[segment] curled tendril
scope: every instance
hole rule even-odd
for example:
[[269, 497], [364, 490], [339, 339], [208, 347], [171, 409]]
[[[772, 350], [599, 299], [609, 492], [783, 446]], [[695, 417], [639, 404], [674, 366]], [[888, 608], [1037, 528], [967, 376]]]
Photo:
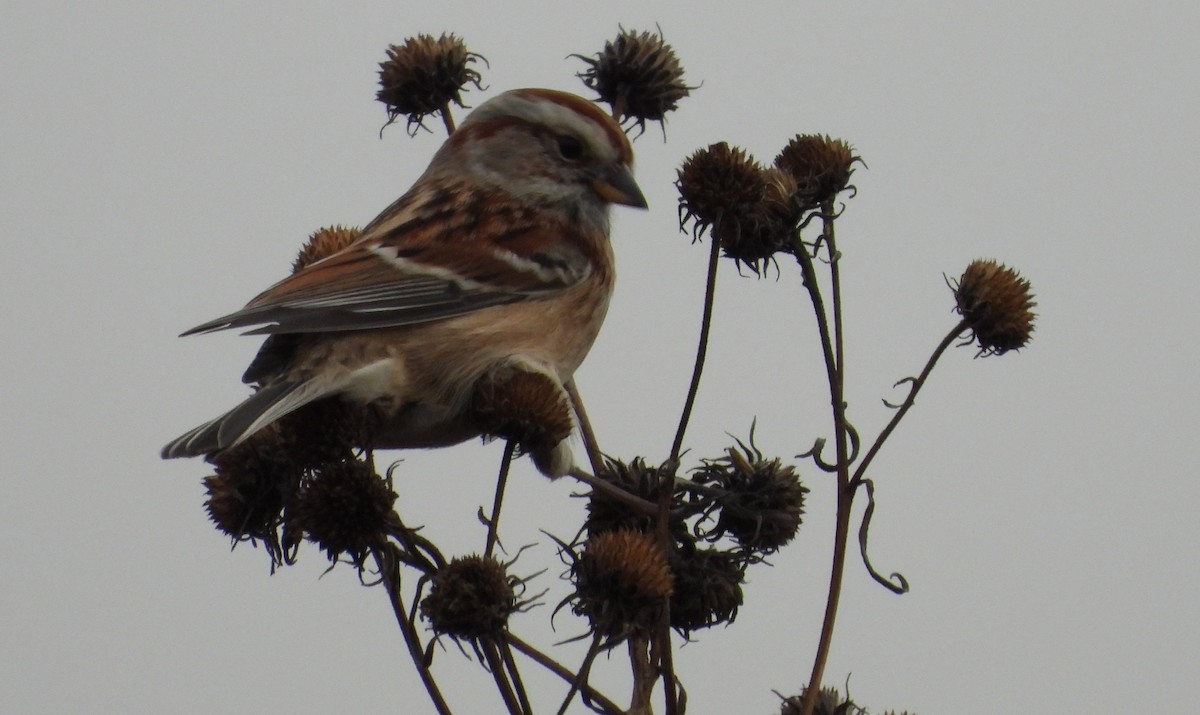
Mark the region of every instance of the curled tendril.
[[804, 210], [809, 211], [796, 227], [798, 230], [802, 230], [808, 226], [813, 220], [822, 216], [822, 213], [814, 207], [811, 207]]
[[916, 385], [916, 378], [912, 377], [905, 377], [898, 381], [892, 386], [895, 388], [907, 383], [909, 384], [909, 395], [900, 403], [894, 403], [890, 402], [886, 399], [881, 400], [885, 406], [891, 409], [900, 409], [912, 396], [912, 392]]
[[864, 478], [860, 483], [866, 488], [868, 501], [859, 530], [859, 542], [861, 556], [865, 567], [874, 580], [897, 595], [909, 592], [909, 585], [905, 577], [897, 572], [893, 572], [889, 577], [885, 577], [878, 573], [871, 564], [867, 552], [867, 546], [870, 522], [875, 508], [874, 493], [874, 485], [872, 480]]
[[826, 438], [817, 438], [814, 442], [813, 446], [809, 451], [796, 455], [797, 459], [811, 458], [816, 465], [822, 470], [826, 472], [833, 473], [837, 471], [837, 465], [825, 462], [821, 456], [821, 454], [827, 442]]
[[857, 461], [861, 442], [859, 434], [856, 428], [847, 420], [845, 423], [846, 429], [850, 442], [850, 453], [847, 459], [848, 464]]
[[[831, 473], [836, 473], [838, 469], [838, 464], [826, 462], [821, 455], [827, 443], [826, 438], [817, 438], [809, 451], [796, 455], [797, 459], [811, 458], [814, 463], [823, 471]], [[857, 429], [847, 422], [846, 429], [850, 442], [850, 453], [847, 458], [847, 464], [855, 462], [858, 458], [861, 442]]]

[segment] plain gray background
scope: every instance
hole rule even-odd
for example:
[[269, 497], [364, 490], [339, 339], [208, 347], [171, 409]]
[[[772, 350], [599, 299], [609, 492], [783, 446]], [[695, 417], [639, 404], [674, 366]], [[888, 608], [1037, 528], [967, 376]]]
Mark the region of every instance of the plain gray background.
[[[400, 125], [378, 134], [385, 110], [372, 99], [385, 46], [418, 32], [456, 31], [492, 62], [484, 81], [494, 91], [529, 85], [582, 91], [570, 53], [594, 53], [623, 26], [664, 31], [698, 89], [669, 120], [665, 145], [656, 125], [637, 141], [638, 176], [653, 210], [616, 212], [613, 231], [621, 281], [603, 334], [577, 378], [606, 451], [622, 457], [665, 457], [688, 380], [698, 323], [706, 249], [677, 232], [673, 180], [678, 162], [697, 148], [726, 139], [769, 161], [795, 132], [827, 132], [851, 141], [868, 163], [839, 228], [846, 285], [850, 416], [868, 436], [884, 425], [893, 381], [916, 372], [955, 317], [944, 280], [981, 256], [1015, 265], [1034, 283], [1040, 315], [1032, 344], [1018, 355], [975, 361], [969, 348], [949, 352], [873, 471], [879, 503], [871, 539], [876, 566], [908, 576], [913, 592], [893, 597], [851, 560], [828, 677], [877, 713], [1178, 712], [1193, 710], [1198, 645], [1195, 318], [1197, 243], [1197, 11], [1193, 3], [1032, 2], [579, 4], [20, 3], [0, 3], [0, 224], [3, 388], [0, 437], [0, 712], [430, 712], [381, 591], [362, 588], [346, 567], [329, 572], [315, 548], [272, 578], [262, 550], [229, 547], [204, 516], [200, 461], [160, 462], [162, 443], [232, 405], [246, 393], [238, 379], [258, 342], [231, 334], [177, 340], [179, 331], [236, 308], [285, 273], [302, 239], [322, 224], [364, 224], [410, 185], [443, 138], [438, 128], [409, 140]], [[788, 459], [828, 432], [827, 400], [811, 315], [794, 265], [764, 281], [722, 265], [709, 367], [687, 444], [693, 457], [716, 456], [757, 417], [759, 447]], [[819, 629], [832, 535], [833, 491], [826, 477], [804, 464], [811, 511], [796, 543], [752, 573], [736, 625], [701, 633], [676, 656], [693, 713], [777, 711], [773, 689], [794, 693], [807, 678]], [[482, 548], [475, 508], [489, 502], [500, 446], [471, 443], [437, 453], [397, 454], [401, 511], [453, 554]], [[536, 542], [515, 568], [536, 572], [550, 606], [563, 596], [562, 569], [541, 529], [569, 537], [582, 515], [574, 484], [547, 482], [523, 462], [514, 473], [504, 518], [509, 549]], [[434, 662], [462, 712], [497, 712], [489, 681], [451, 645]], [[515, 628], [546, 645], [581, 633], [579, 623], [561, 615], [552, 634], [546, 606], [517, 619]], [[597, 666], [597, 683], [624, 702], [627, 664], [621, 654]], [[543, 710], [564, 694], [558, 681], [530, 676]], [[564, 661], [579, 662], [579, 645], [562, 649]]]

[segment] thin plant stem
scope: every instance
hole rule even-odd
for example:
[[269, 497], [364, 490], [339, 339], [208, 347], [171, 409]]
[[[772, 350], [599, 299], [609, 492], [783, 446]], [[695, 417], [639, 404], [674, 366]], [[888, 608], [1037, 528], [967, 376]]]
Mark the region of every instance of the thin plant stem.
[[794, 254], [802, 269], [803, 281], [812, 301], [815, 314], [825, 362], [828, 382], [832, 388], [837, 382], [837, 372], [838, 368], [823, 298], [821, 294], [812, 258], [807, 252], [807, 248], [797, 235], [793, 249]]
[[488, 526], [484, 558], [491, 558], [498, 540], [498, 527], [506, 484], [516, 446], [516, 441], [509, 439], [506, 444], [497, 480], [492, 510], [488, 520]]
[[820, 685], [830, 650], [834, 626], [839, 602], [845, 564], [849, 531], [851, 493], [840, 487], [841, 477], [839, 473], [839, 486], [834, 551], [826, 606], [818, 648], [808, 686], [805, 691], [801, 709], [801, 715], [812, 715], [820, 690]]
[[698, 391], [706, 355], [711, 325], [714, 302], [717, 271], [719, 257], [720, 243], [715, 236], [710, 234], [711, 248], [710, 252], [701, 327], [696, 356], [690, 385], [670, 453], [669, 463], [673, 465], [678, 461], [686, 431]]
[[862, 459], [855, 471], [850, 485], [855, 488], [863, 481], [868, 467], [885, 442], [908, 411], [915, 403], [916, 396], [923, 386], [943, 353], [967, 328], [968, 322], [963, 318], [942, 340], [933, 352], [918, 377], [903, 382], [910, 382], [908, 395]]
[[594, 473], [599, 475], [604, 469], [604, 460], [594, 430], [573, 377], [564, 386], [576, 415], [582, 439]]
[[439, 715], [452, 715], [452, 711], [441, 692], [427, 664], [417, 631], [409, 620], [399, 588], [399, 575], [398, 558], [394, 552], [395, 546], [388, 544], [386, 553], [383, 549], [373, 549], [372, 554], [410, 655], [426, 690]]
[[[691, 380], [667, 464], [660, 487], [656, 520], [656, 536], [665, 553], [670, 553], [672, 548], [669, 532], [670, 509], [676, 473], [684, 439], [697, 396], [706, 357], [711, 328], [720, 250], [720, 242], [715, 234], [710, 231], [710, 251], [700, 332]], [[670, 631], [670, 598], [665, 596], [662, 608], [662, 613], [654, 635], [654, 654], [658, 656], [659, 669], [664, 689], [665, 715], [676, 715], [679, 707]], [[638, 672], [637, 663], [633, 662], [634, 672]], [[631, 643], [631, 661], [634, 656]]]
[[557, 711], [557, 715], [564, 715], [573, 699], [590, 677], [590, 671], [595, 659], [601, 650], [602, 637], [601, 633], [595, 633], [591, 643], [583, 661], [571, 682], [571, 686], [566, 696]]
[[495, 640], [488, 637], [480, 642], [480, 646], [499, 692], [509, 713], [513, 715], [528, 715], [528, 711], [523, 709], [521, 704], [518, 700], [510, 682]]
[[[569, 683], [575, 683], [576, 673], [533, 646], [512, 633], [507, 633], [506, 639], [514, 648]], [[585, 682], [580, 684], [579, 689], [607, 715], [621, 715], [625, 711], [620, 706]]]
[[499, 651], [505, 667], [512, 682], [523, 712], [532, 714], [533, 710], [526, 689], [512, 653], [512, 648], [507, 638], [502, 635], [498, 640]]
[[441, 116], [448, 136], [452, 135], [456, 129], [454, 120], [450, 108], [449, 101], [441, 107], [439, 113]]
[[[844, 438], [846, 424], [844, 415], [845, 405], [844, 397], [845, 369], [840, 260], [836, 244], [835, 235], [833, 205], [832, 201], [827, 201], [822, 205], [823, 233], [829, 256], [834, 330], [833, 328], [834, 350], [837, 379], [835, 402], [835, 411], [839, 403], [843, 411], [841, 417], [835, 416], [837, 430], [836, 434]], [[846, 455], [839, 451], [839, 463]]]
[[834, 235], [832, 205], [828, 202], [822, 206], [823, 238], [830, 257], [831, 283], [834, 328], [832, 335], [813, 260], [797, 235], [795, 254], [801, 265], [804, 279], [818, 324], [830, 393], [837, 458], [836, 464], [837, 482], [836, 514], [834, 548], [826, 606], [820, 637], [808, 686], [805, 691], [801, 709], [802, 715], [812, 715], [816, 702], [831, 646], [843, 579], [853, 496], [849, 472], [846, 409], [844, 394], [844, 347], [841, 308], [840, 273]]
[[[650, 700], [655, 682], [658, 678], [649, 650], [650, 643], [645, 637], [635, 636], [628, 639], [628, 646], [634, 683], [630, 707], [628, 711], [629, 715], [651, 715], [652, 711]], [[667, 707], [670, 707], [671, 698], [667, 697]]]
[[570, 473], [571, 477], [589, 486], [596, 492], [602, 493], [608, 497], [618, 501], [637, 512], [651, 517], [658, 513], [658, 508], [656, 504], [641, 498], [603, 479], [574, 468]]
[[677, 715], [680, 711], [679, 692], [677, 686], [677, 679], [674, 674], [673, 655], [670, 626], [670, 598], [667, 596], [663, 605], [663, 614], [654, 637], [651, 642], [650, 655], [650, 663], [659, 662], [664, 691], [664, 712], [668, 715]]

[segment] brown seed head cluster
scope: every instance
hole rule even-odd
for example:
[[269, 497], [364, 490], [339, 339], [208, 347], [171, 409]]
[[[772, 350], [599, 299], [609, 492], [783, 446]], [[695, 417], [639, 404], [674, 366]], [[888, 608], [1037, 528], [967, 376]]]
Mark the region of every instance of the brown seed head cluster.
[[1036, 306], [1029, 281], [1022, 278], [1017, 271], [991, 260], [978, 259], [969, 264], [956, 285], [952, 285], [956, 301], [956, 310], [966, 321], [980, 347], [980, 355], [999, 355], [1025, 346], [1032, 335], [1036, 315], [1031, 310]]
[[363, 461], [352, 459], [324, 465], [305, 479], [284, 514], [285, 544], [291, 549], [303, 538], [317, 544], [334, 561], [343, 553], [360, 569], [371, 548], [380, 545], [385, 538], [396, 495], [388, 483]]
[[273, 569], [284, 562], [284, 554], [279, 535], [284, 505], [290, 500], [301, 478], [301, 470], [294, 464], [285, 450], [265, 435], [209, 458], [216, 468], [215, 474], [203, 479], [208, 495], [205, 506], [210, 518], [217, 528], [237, 541], [262, 542], [271, 559]]
[[399, 45], [391, 45], [387, 51], [388, 59], [380, 64], [378, 100], [386, 105], [390, 124], [401, 116], [406, 116], [410, 130], [422, 125], [424, 117], [447, 110], [451, 101], [462, 108], [461, 92], [470, 84], [480, 88], [481, 74], [470, 66], [483, 57], [467, 50], [465, 43], [453, 34], [443, 34], [436, 39], [432, 35], [420, 34]]
[[743, 600], [742, 586], [747, 562], [735, 554], [715, 549], [686, 546], [676, 550], [672, 555], [670, 563], [675, 585], [670, 604], [670, 625], [686, 637], [693, 631], [725, 623], [732, 623]]
[[321, 228], [310, 236], [294, 261], [292, 270], [293, 274], [314, 263], [330, 256], [344, 249], [353, 243], [361, 234], [361, 229], [354, 227], [344, 227], [340, 225], [336, 225]]
[[[866, 715], [866, 711], [847, 698], [843, 699], [838, 690], [832, 687], [825, 687], [820, 690], [813, 712], [816, 715]], [[782, 699], [780, 715], [799, 715], [802, 711], [803, 694]]]
[[662, 36], [650, 33], [621, 30], [616, 39], [605, 43], [604, 49], [591, 58], [580, 55], [573, 55], [588, 64], [588, 69], [578, 74], [586, 86], [598, 94], [598, 99], [610, 105], [619, 121], [629, 116], [639, 126], [644, 128], [645, 121], [663, 121], [667, 113], [676, 109], [679, 100], [689, 95], [691, 89], [683, 81], [683, 70], [672, 48], [664, 42]]
[[508, 575], [504, 564], [490, 557], [474, 555], [452, 559], [432, 577], [429, 594], [421, 601], [420, 610], [422, 615], [430, 624], [435, 633], [448, 635], [454, 638], [468, 641], [497, 636], [502, 633], [510, 616], [519, 609], [514, 585], [518, 580]]
[[710, 228], [725, 256], [761, 275], [761, 269], [777, 252], [789, 248], [806, 207], [799, 198], [796, 181], [790, 174], [777, 168], [765, 169], [743, 150], [721, 142], [696, 152], [687, 159], [677, 172], [677, 187], [680, 193], [679, 210], [681, 231], [690, 220], [694, 239]]
[[574, 428], [573, 412], [567, 395], [557, 382], [544, 373], [509, 367], [505, 367], [485, 375], [477, 384], [470, 405], [471, 417], [484, 435], [517, 441], [523, 453], [530, 454], [540, 466], [558, 444], [570, 436]]
[[[354, 459], [355, 450], [370, 447], [386, 419], [385, 409], [375, 406], [362, 406], [334, 397], [313, 402], [283, 417], [275, 424], [274, 429], [289, 457], [297, 466], [307, 469], [319, 468], [328, 463]], [[288, 338], [292, 336], [278, 335], [270, 338]]]
[[[649, 532], [654, 531], [655, 517], [635, 510], [601, 490], [593, 490], [588, 497], [587, 514], [584, 525], [586, 533], [593, 536], [604, 532], [628, 529]], [[614, 459], [606, 459], [605, 469], [596, 476], [626, 492], [652, 503], [657, 501], [662, 473], [660, 468], [647, 465], [643, 458], [638, 457], [627, 463]]]
[[618, 639], [635, 631], [644, 632], [654, 625], [664, 600], [673, 593], [673, 578], [665, 555], [653, 536], [642, 532], [622, 529], [593, 535], [585, 542], [583, 552], [576, 557], [570, 571], [575, 585], [574, 612], [588, 618], [594, 632]]
[[761, 166], [741, 148], [731, 146], [725, 142], [719, 142], [697, 151], [687, 158], [677, 171], [676, 185], [680, 195], [679, 202], [680, 225], [682, 230], [688, 221], [693, 221], [693, 233], [696, 237], [726, 217], [737, 217], [750, 214], [762, 199], [766, 190], [766, 183]]
[[775, 552], [794, 538], [802, 521], [806, 494], [810, 491], [801, 482], [793, 466], [784, 464], [778, 459], [767, 460], [753, 445], [747, 446], [739, 441], [737, 448], [729, 448], [725, 457], [706, 461], [692, 474], [695, 481], [716, 490], [716, 496], [710, 497], [708, 513], [717, 512], [716, 525], [704, 533], [704, 537], [712, 540], [729, 535], [746, 549], [763, 555]]
[[832, 200], [837, 194], [848, 187], [854, 163], [861, 160], [846, 141], [816, 134], [807, 135], [802, 134], [794, 137], [775, 159], [775, 165], [795, 178], [801, 199], [813, 205], [820, 205]]
[[261, 472], [249, 470], [229, 470], [218, 468], [215, 474], [203, 479], [208, 495], [205, 506], [210, 518], [219, 530], [237, 540], [268, 538], [269, 532], [275, 527], [282, 508], [282, 495], [272, 479]]

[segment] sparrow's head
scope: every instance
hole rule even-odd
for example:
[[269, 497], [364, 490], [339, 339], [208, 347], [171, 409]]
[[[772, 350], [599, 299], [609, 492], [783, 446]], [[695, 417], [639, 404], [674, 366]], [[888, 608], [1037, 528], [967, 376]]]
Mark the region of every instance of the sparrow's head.
[[431, 163], [430, 171], [452, 172], [506, 192], [522, 202], [545, 208], [570, 208], [599, 217], [610, 203], [646, 208], [646, 201], [631, 172], [633, 155], [629, 140], [616, 122], [593, 103], [573, 94], [545, 89], [516, 89], [494, 97], [472, 111]]

